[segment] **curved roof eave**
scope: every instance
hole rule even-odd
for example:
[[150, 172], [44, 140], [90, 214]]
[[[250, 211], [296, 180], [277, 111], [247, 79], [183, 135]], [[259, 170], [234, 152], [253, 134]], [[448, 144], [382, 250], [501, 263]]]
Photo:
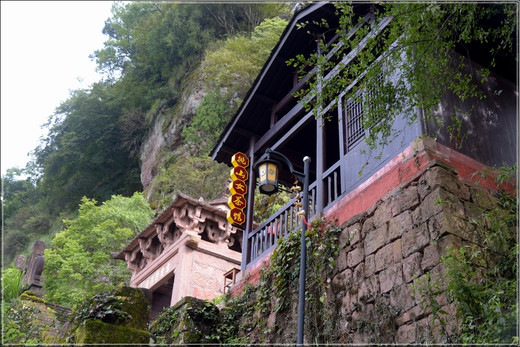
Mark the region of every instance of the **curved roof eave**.
[[155, 225], [159, 223], [163, 223], [170, 218], [171, 209], [176, 206], [181, 205], [185, 202], [191, 203], [192, 205], [196, 205], [201, 206], [207, 211], [223, 216], [225, 218], [226, 214], [227, 213], [203, 201], [197, 200], [185, 194], [180, 191], [176, 191], [176, 194], [172, 203], [160, 214], [145, 228], [131, 240], [125, 248], [119, 252], [114, 252], [112, 256], [114, 259], [118, 259], [125, 260], [124, 253], [132, 250], [139, 245], [139, 238], [147, 237], [155, 231]]

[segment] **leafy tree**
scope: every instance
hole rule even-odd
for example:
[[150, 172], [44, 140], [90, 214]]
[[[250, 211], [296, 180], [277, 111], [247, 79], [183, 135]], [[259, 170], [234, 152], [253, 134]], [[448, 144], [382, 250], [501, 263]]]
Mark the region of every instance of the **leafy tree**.
[[111, 75], [119, 74], [123, 76], [136, 72], [149, 77], [153, 75], [158, 79], [169, 79], [172, 68], [178, 65], [183, 65], [191, 58], [198, 55], [212, 39], [219, 38], [225, 34], [232, 35], [244, 32], [250, 32], [266, 18], [288, 13], [289, 8], [287, 4], [276, 3], [258, 4], [251, 3], [219, 4], [133, 2], [128, 4], [116, 3], [112, 9], [112, 17], [106, 21], [103, 31], [109, 38], [105, 43], [105, 48], [96, 51], [91, 57], [96, 59], [99, 70]]
[[105, 22], [103, 33], [109, 37], [103, 49], [95, 51], [91, 57], [96, 60], [98, 67], [111, 80], [117, 81], [118, 87], [131, 96], [131, 103], [127, 107], [149, 108], [155, 99], [169, 99], [175, 103], [181, 79], [198, 61], [201, 54], [208, 42], [224, 32], [212, 18], [203, 4], [173, 3], [132, 2], [126, 4], [116, 3], [112, 9], [112, 17]]
[[[321, 116], [320, 110], [341, 92], [346, 91], [346, 98], [351, 98], [360, 102], [369, 95], [371, 105], [364, 112], [362, 121], [365, 128], [371, 130], [366, 139], [371, 148], [387, 145], [396, 135], [390, 128], [397, 116], [403, 114], [412, 122], [420, 115], [431, 121], [438, 121], [436, 111], [442, 97], [448, 92], [462, 101], [472, 98], [485, 98], [486, 94], [476, 86], [487, 80], [492, 69], [496, 68], [496, 58], [505, 55], [511, 57], [515, 50], [517, 27], [517, 8], [515, 4], [446, 3], [432, 2], [389, 2], [371, 6], [373, 18], [363, 25], [354, 12], [351, 4], [335, 4], [340, 15], [339, 28], [330, 28], [326, 22], [312, 24], [326, 27], [328, 33], [335, 30], [339, 35], [339, 43], [329, 46], [323, 36], [308, 29], [320, 43], [320, 52], [309, 56], [299, 56], [289, 60], [288, 64], [297, 68], [302, 76], [309, 72], [309, 66], [318, 66], [318, 71], [311, 73], [312, 78], [308, 88], [297, 94], [309, 109], [313, 109], [317, 117]], [[355, 50], [357, 57], [347, 64], [340, 64], [341, 70], [331, 74], [338, 60], [325, 58], [332, 49], [337, 51], [336, 57], [342, 57]], [[377, 35], [372, 29], [377, 28], [387, 16], [392, 18], [391, 23]], [[476, 60], [483, 68], [477, 71], [468, 58]], [[361, 25], [354, 35], [349, 36], [349, 30], [357, 25]], [[477, 44], [481, 46], [479, 50], [469, 50]], [[316, 91], [319, 84], [321, 92]], [[418, 114], [420, 109], [425, 115]]]
[[161, 210], [165, 208], [173, 202], [176, 191], [180, 191], [194, 198], [202, 198], [205, 200], [210, 200], [215, 198], [220, 194], [227, 189], [226, 182], [229, 176], [229, 167], [224, 164], [219, 164], [213, 161], [208, 157], [190, 157], [181, 159], [172, 156], [164, 161], [159, 167], [159, 171], [150, 189], [149, 198], [153, 205], [154, 209]]
[[281, 2], [275, 3], [257, 3], [249, 2], [251, 3], [231, 4], [233, 3], [209, 4], [205, 5], [208, 11], [220, 26], [224, 29], [228, 37], [245, 32], [251, 32], [266, 18], [281, 16], [287, 17], [290, 13], [290, 4]]
[[24, 176], [24, 169], [10, 168], [2, 178], [3, 212], [5, 216], [9, 216], [26, 204], [33, 198], [36, 188], [30, 177], [23, 179], [18, 179], [16, 178]]
[[47, 299], [60, 304], [72, 306], [100, 291], [109, 290], [119, 283], [128, 281], [130, 273], [123, 262], [112, 259], [111, 252], [118, 252], [139, 232], [148, 225], [153, 214], [141, 193], [136, 193], [131, 197], [114, 196], [100, 205], [96, 205], [96, 201], [88, 198], [83, 198], [79, 210], [79, 216], [72, 220], [64, 220], [66, 228], [55, 236], [51, 243], [53, 247], [45, 250], [44, 286]]
[[124, 94], [132, 101], [127, 107], [140, 107], [147, 110], [156, 99], [168, 99], [170, 105], [175, 104], [181, 87], [182, 79], [198, 65], [203, 52], [210, 43], [226, 34], [233, 34], [251, 30], [266, 17], [288, 12], [288, 6], [284, 4], [224, 4], [131, 2], [126, 4], [116, 3], [112, 9], [112, 17], [105, 22], [103, 33], [109, 37], [104, 48], [96, 51], [91, 57], [97, 61], [98, 70], [105, 73], [109, 80], [117, 81], [118, 87], [125, 90]]
[[57, 108], [55, 113], [49, 120], [49, 133], [35, 153], [36, 163], [43, 168], [42, 189], [50, 198], [50, 209], [70, 209], [78, 203], [83, 195], [107, 201], [113, 193], [129, 195], [140, 189], [140, 173], [137, 158], [131, 156], [130, 151], [122, 145], [120, 138], [124, 130], [119, 120], [123, 111], [121, 102], [111, 86], [105, 83], [95, 83], [90, 90], [75, 90], [70, 97]]
[[44, 204], [45, 198], [42, 193], [37, 184], [36, 175], [29, 170], [29, 168], [23, 169], [12, 168], [7, 170], [6, 174], [2, 178], [2, 182], [3, 228], [3, 245], [4, 264], [10, 264], [17, 254], [23, 253], [31, 243], [45, 234], [48, 233], [51, 228], [53, 218]]

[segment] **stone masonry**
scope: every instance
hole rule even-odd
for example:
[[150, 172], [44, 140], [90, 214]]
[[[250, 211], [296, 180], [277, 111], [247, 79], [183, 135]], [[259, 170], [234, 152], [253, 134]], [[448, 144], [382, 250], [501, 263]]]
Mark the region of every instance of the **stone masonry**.
[[420, 306], [421, 298], [413, 288], [430, 279], [441, 284], [442, 290], [443, 270], [441, 259], [449, 247], [458, 248], [468, 243], [481, 244], [482, 238], [470, 222], [470, 218], [478, 218], [482, 211], [495, 206], [495, 199], [490, 191], [459, 178], [454, 167], [439, 161], [434, 161], [413, 180], [391, 190], [366, 211], [351, 218], [342, 224], [341, 242], [347, 244], [338, 257], [334, 276], [331, 297], [337, 299], [337, 342], [348, 343], [405, 343], [446, 342], [446, 337], [456, 332], [455, 309], [448, 301], [444, 293], [435, 298], [447, 313], [445, 331], [441, 333], [439, 323], [432, 314], [431, 308]]

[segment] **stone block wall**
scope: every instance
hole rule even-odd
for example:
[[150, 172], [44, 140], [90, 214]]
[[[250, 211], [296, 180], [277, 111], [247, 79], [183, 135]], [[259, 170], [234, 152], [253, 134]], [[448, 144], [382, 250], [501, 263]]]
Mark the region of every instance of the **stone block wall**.
[[415, 290], [429, 281], [439, 283], [442, 291], [444, 273], [441, 258], [450, 247], [457, 248], [470, 243], [481, 244], [483, 236], [478, 234], [470, 219], [479, 217], [484, 209], [492, 208], [497, 203], [491, 191], [459, 178], [455, 168], [442, 162], [434, 160], [412, 180], [393, 189], [387, 193], [367, 210], [351, 218], [342, 224], [341, 241], [347, 244], [338, 257], [329, 297], [335, 300], [336, 342], [347, 343], [403, 343], [446, 342], [447, 336], [456, 332], [455, 307], [449, 303], [444, 293], [434, 298], [447, 314], [442, 317], [447, 321], [443, 332], [429, 305], [421, 305], [420, 291]]
[[[327, 342], [348, 344], [385, 343], [447, 343], [458, 331], [455, 306], [449, 302], [445, 291], [447, 284], [441, 258], [452, 248], [457, 249], [467, 245], [482, 246], [485, 235], [480, 235], [473, 222], [482, 218], [483, 212], [497, 207], [498, 201], [495, 195], [499, 187], [486, 166], [429, 138], [422, 138], [415, 141], [378, 172], [327, 210], [321, 216], [341, 226], [340, 244], [345, 246], [338, 256], [325, 303], [330, 320], [328, 330], [333, 331], [333, 336], [327, 336]], [[247, 283], [258, 287], [262, 269], [268, 266], [272, 255], [268, 254], [241, 273], [241, 279], [231, 290], [232, 295], [241, 295]], [[286, 321], [288, 325], [281, 330], [291, 330], [296, 321], [296, 303], [294, 303], [289, 317], [277, 317], [281, 312], [268, 313], [268, 323]], [[270, 335], [265, 338], [274, 343], [291, 343], [293, 339], [280, 335]], [[438, 293], [431, 297], [423, 296], [422, 289], [434, 289]], [[505, 181], [500, 188], [513, 192], [516, 186]], [[440, 326], [438, 310], [445, 312], [442, 316], [446, 324]], [[488, 179], [481, 179], [479, 172], [488, 171]]]

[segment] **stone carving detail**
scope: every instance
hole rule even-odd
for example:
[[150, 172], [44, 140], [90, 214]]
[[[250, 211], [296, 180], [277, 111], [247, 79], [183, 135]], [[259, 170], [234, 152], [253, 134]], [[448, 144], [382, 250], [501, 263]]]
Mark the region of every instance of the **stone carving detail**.
[[163, 249], [163, 244], [159, 240], [158, 236], [153, 235], [147, 239], [145, 238], [139, 238], [139, 246], [140, 250], [144, 257], [148, 259], [149, 261], [153, 261], [156, 257], [160, 255]]
[[183, 230], [189, 230], [194, 231], [200, 234], [203, 232], [203, 225], [206, 219], [205, 211], [203, 211], [201, 206], [196, 206], [186, 203], [180, 207], [173, 208], [173, 216], [175, 223], [177, 227]]
[[144, 268], [148, 262], [146, 258], [143, 255], [140, 249], [141, 248], [136, 248], [131, 252], [125, 252], [125, 260], [129, 269], [135, 272], [138, 272]]
[[128, 264], [128, 268], [137, 273], [148, 264], [160, 256], [163, 251], [178, 240], [184, 233], [188, 232], [200, 235], [202, 239], [211, 242], [230, 248], [238, 249], [241, 247], [234, 244], [241, 242], [242, 232], [237, 228], [229, 224], [224, 216], [204, 208], [204, 206], [187, 201], [180, 206], [175, 206], [167, 213], [171, 213], [170, 217], [164, 222], [155, 224], [155, 229], [150, 236], [142, 237], [138, 238], [138, 246], [131, 251], [125, 252], [125, 259]]
[[205, 228], [205, 232], [209, 240], [215, 243], [220, 245], [222, 244], [228, 247], [232, 247], [235, 242], [235, 237], [232, 235], [238, 235], [242, 233], [236, 233], [237, 229], [231, 226], [229, 223], [221, 221], [212, 221], [206, 223]]
[[45, 261], [44, 256], [39, 256], [34, 259], [34, 261], [30, 277], [32, 280], [31, 285], [37, 285], [41, 286], [41, 276], [42, 274]]
[[33, 246], [32, 255], [27, 267], [26, 272], [22, 279], [22, 282], [29, 285], [29, 290], [34, 291], [37, 295], [41, 295], [41, 287], [42, 289], [41, 281], [41, 277], [43, 270], [44, 262], [44, 258], [45, 242], [41, 241], [36, 241]]
[[177, 226], [174, 222], [174, 218], [170, 218], [166, 223], [162, 224], [156, 224], [156, 231], [158, 239], [163, 246], [163, 249], [176, 241], [180, 237], [181, 233]]

